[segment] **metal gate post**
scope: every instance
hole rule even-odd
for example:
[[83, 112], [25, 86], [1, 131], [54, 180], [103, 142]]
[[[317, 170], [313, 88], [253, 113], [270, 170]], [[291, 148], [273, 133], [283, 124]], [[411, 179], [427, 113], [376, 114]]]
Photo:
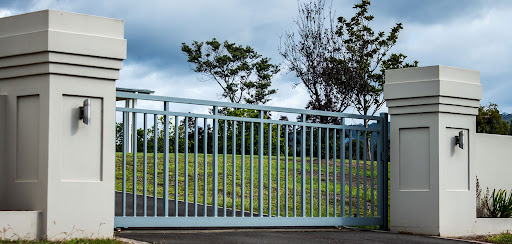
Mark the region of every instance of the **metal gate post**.
[[383, 201], [382, 208], [382, 219], [383, 223], [382, 228], [384, 230], [389, 230], [389, 225], [388, 227], [389, 219], [388, 203], [389, 199], [389, 189], [388, 165], [389, 161], [388, 154], [388, 141], [389, 137], [388, 132], [388, 113], [381, 113], [380, 115], [382, 118], [381, 132], [382, 136], [382, 154], [381, 158], [382, 174], [382, 183], [383, 195], [381, 201]]

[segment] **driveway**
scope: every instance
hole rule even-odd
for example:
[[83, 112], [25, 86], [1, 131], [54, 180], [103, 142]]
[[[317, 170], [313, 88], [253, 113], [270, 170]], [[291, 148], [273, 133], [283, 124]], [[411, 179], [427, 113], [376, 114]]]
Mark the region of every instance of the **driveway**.
[[204, 229], [200, 230], [180, 229], [161, 230], [137, 229], [124, 229], [116, 233], [117, 237], [133, 239], [134, 240], [152, 243], [256, 243], [312, 243], [316, 244], [325, 243], [464, 243], [464, 241], [452, 240], [426, 236], [416, 235], [399, 234], [381, 231], [372, 231], [356, 229], [316, 228], [294, 228], [290, 229]]

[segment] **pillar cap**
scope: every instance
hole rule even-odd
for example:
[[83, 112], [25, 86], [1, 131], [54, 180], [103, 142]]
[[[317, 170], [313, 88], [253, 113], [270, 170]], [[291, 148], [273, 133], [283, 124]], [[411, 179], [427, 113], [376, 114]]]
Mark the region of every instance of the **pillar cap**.
[[436, 66], [418, 67], [390, 70], [386, 70], [385, 75], [384, 94], [390, 114], [404, 114], [417, 113], [440, 112], [461, 114], [476, 115], [478, 112], [479, 102], [482, 96], [482, 90], [480, 82], [480, 71], [437, 65]]
[[3, 48], [0, 51], [0, 57], [4, 57], [41, 52], [50, 51], [116, 59], [126, 59], [126, 41], [124, 38], [124, 21], [116, 19], [52, 10], [44, 10], [40, 11], [0, 18], [0, 29], [3, 31], [0, 34], [0, 44]]
[[415, 67], [400, 69], [385, 70], [386, 84], [406, 82], [422, 81], [429, 80], [436, 80], [440, 79], [443, 80], [464, 82], [471, 83], [480, 84], [480, 72], [476, 70], [467, 69], [448, 66], [438, 65], [433, 66]]
[[119, 70], [122, 66], [122, 60], [126, 58], [126, 51], [127, 43], [124, 37], [124, 21], [115, 19], [53, 10], [44, 10], [35, 12], [0, 18], [0, 58], [0, 79], [12, 78], [36, 75], [53, 74], [67, 75], [114, 80], [119, 79]]

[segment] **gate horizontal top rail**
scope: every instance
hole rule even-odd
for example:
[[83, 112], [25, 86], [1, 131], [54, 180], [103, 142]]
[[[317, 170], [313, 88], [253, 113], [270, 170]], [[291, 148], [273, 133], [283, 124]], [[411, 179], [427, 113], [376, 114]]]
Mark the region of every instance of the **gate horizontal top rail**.
[[[322, 111], [254, 105], [117, 92], [117, 98], [144, 100], [163, 103], [163, 110], [122, 107], [115, 108], [123, 120], [117, 124], [116, 145], [116, 227], [212, 227], [235, 226], [296, 226], [387, 225], [387, 182], [387, 114], [370, 116]], [[209, 106], [209, 113], [193, 113], [172, 111], [171, 103]], [[297, 114], [297, 121], [270, 118], [272, 112]], [[346, 119], [363, 120], [367, 126], [346, 124]]]
[[214, 106], [221, 107], [226, 107], [244, 109], [249, 109], [278, 112], [289, 113], [324, 116], [338, 117], [360, 119], [376, 120], [380, 120], [383, 118], [379, 116], [358, 115], [358, 114], [341, 113], [326, 111], [312, 110], [292, 108], [269, 106], [246, 104], [232, 103], [228, 102], [183, 98], [162, 96], [145, 94], [141, 94], [126, 92], [116, 92], [116, 96], [119, 98], [136, 99], [155, 101], [178, 103], [196, 105]]

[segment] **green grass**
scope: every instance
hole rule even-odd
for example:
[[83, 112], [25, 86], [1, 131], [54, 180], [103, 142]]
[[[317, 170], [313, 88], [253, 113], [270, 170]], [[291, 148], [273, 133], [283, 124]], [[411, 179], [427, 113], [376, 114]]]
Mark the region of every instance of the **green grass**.
[[508, 232], [504, 233], [495, 235], [491, 235], [483, 237], [481, 240], [484, 241], [492, 243], [512, 243], [512, 234]]
[[[319, 216], [318, 205], [321, 204], [321, 215], [326, 217], [325, 203], [329, 202], [329, 215], [334, 217], [334, 199], [333, 194], [335, 185], [338, 206], [336, 216], [341, 216], [340, 210], [341, 202], [341, 167], [345, 168], [347, 184], [349, 177], [348, 159], [343, 167], [340, 160], [336, 160], [337, 181], [334, 185], [333, 164], [332, 158], [330, 162], [329, 173], [329, 185], [326, 180], [325, 159], [321, 165], [322, 176], [319, 181], [318, 173], [319, 165], [316, 158], [312, 158], [314, 162], [311, 168], [310, 157], [306, 157], [306, 176], [306, 216]], [[290, 217], [294, 215], [293, 200], [293, 157], [288, 157], [288, 171], [286, 169], [285, 157], [281, 155], [279, 166], [280, 182], [278, 186], [276, 178], [278, 170], [276, 158], [274, 155], [269, 165], [268, 157], [263, 156], [263, 214], [269, 214], [269, 206], [268, 202], [269, 192], [271, 197], [270, 214], [284, 216], [286, 212], [285, 205], [286, 193], [288, 193], [289, 206], [287, 210]], [[226, 207], [232, 208], [234, 198], [237, 210], [241, 209], [242, 179], [241, 172], [244, 171], [244, 211], [250, 211], [250, 156], [244, 156], [244, 165], [242, 165], [242, 156], [237, 155], [234, 161], [232, 155], [226, 155], [226, 177], [222, 174], [224, 167], [224, 156], [219, 153], [218, 162], [218, 206], [223, 207], [224, 177], [226, 181]], [[188, 184], [185, 184], [185, 153], [179, 153], [177, 166], [178, 178], [174, 177], [176, 168], [174, 153], [169, 153], [169, 198], [174, 199], [177, 188], [178, 200], [185, 200], [186, 195], [188, 202], [194, 202], [194, 153], [188, 153]], [[198, 154], [197, 173], [197, 195], [199, 204], [204, 203], [204, 171], [207, 175], [207, 192], [206, 201], [208, 205], [212, 205], [213, 201], [212, 186], [213, 174], [212, 155], [208, 153], [205, 167], [203, 154]], [[366, 202], [367, 215], [370, 215], [371, 184], [370, 180], [371, 174], [371, 162], [366, 162], [367, 192], [365, 197], [362, 178], [364, 173], [363, 169], [364, 163], [360, 160], [360, 183], [359, 190], [360, 206], [359, 210], [360, 216], [364, 215], [363, 209]], [[152, 153], [147, 153], [147, 196], [154, 196], [154, 162]], [[301, 216], [301, 158], [297, 156], [296, 165], [296, 215]], [[253, 209], [256, 214], [258, 210], [258, 156], [253, 157]], [[157, 157], [157, 197], [163, 197], [163, 181], [164, 175], [163, 154], [159, 153]], [[138, 194], [143, 194], [143, 184], [144, 180], [143, 171], [143, 153], [137, 153], [137, 167], [136, 190]], [[133, 154], [126, 154], [126, 186], [127, 192], [133, 192]], [[116, 153], [116, 191], [122, 191], [122, 153]], [[377, 213], [377, 163], [374, 162], [374, 188], [375, 214]], [[353, 186], [352, 191], [352, 214], [357, 213], [356, 203], [357, 187]], [[349, 186], [345, 184], [345, 213], [349, 214]], [[356, 163], [355, 159], [352, 163], [352, 175], [355, 182], [356, 179]], [[280, 192], [280, 212], [276, 213], [278, 188]], [[235, 189], [233, 192], [233, 168], [235, 172]], [[285, 173], [288, 172], [288, 187], [285, 184]], [[270, 164], [271, 182], [267, 182]], [[310, 215], [311, 201], [312, 196], [313, 215]], [[325, 195], [327, 185], [329, 189], [329, 198]], [[318, 187], [320, 186], [322, 192], [319, 200]], [[188, 194], [185, 193], [185, 185], [188, 185]], [[311, 182], [313, 186], [313, 191], [309, 191]], [[310, 174], [312, 168], [313, 178]]]
[[62, 241], [58, 241], [38, 240], [11, 240], [13, 241], [0, 240], [0, 243], [12, 243], [31, 244], [87, 244], [91, 243], [98, 244], [120, 244], [124, 243], [124, 242], [113, 239], [71, 239], [73, 240]]

